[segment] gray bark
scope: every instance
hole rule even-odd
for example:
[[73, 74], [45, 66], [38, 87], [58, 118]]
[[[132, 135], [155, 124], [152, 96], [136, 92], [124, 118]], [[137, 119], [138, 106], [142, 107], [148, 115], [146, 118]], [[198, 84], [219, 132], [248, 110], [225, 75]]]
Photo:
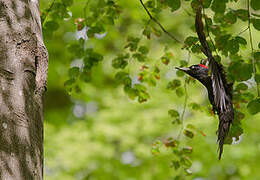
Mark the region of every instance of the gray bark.
[[0, 0], [0, 180], [29, 180], [34, 179], [38, 180], [43, 178], [43, 114], [42, 99], [46, 86], [48, 59], [48, 55], [42, 39], [39, 5], [39, 0]]

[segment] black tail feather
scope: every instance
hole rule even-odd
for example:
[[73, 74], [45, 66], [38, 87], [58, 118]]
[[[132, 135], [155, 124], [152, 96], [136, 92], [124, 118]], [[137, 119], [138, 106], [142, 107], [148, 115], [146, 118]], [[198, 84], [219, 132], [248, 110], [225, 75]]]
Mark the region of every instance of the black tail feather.
[[221, 112], [217, 113], [219, 114], [219, 122], [218, 133], [218, 137], [219, 149], [218, 147], [219, 153], [219, 159], [220, 161], [223, 152], [223, 148], [225, 140], [228, 135], [230, 127], [231, 124], [234, 116], [232, 104], [229, 103], [227, 109], [227, 111], [223, 113]]

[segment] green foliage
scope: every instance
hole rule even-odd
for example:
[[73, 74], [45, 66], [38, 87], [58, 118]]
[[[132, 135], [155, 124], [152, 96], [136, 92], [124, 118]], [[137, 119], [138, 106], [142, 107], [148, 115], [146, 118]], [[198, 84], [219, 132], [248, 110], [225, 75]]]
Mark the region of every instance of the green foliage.
[[255, 10], [259, 10], [260, 8], [260, 2], [257, 0], [251, 0], [250, 4], [253, 9]]
[[253, 18], [252, 20], [253, 26], [256, 30], [260, 31], [260, 19]]
[[122, 54], [118, 55], [114, 60], [113, 58], [112, 65], [113, 67], [117, 69], [122, 68], [120, 69], [124, 69], [127, 65], [128, 64], [127, 60], [130, 56], [128, 53], [124, 55]]
[[215, 13], [224, 13], [226, 8], [226, 0], [213, 0], [211, 8]]
[[244, 9], [239, 9], [235, 11], [238, 18], [242, 20], [243, 21], [247, 21], [248, 19], [248, 10]]
[[252, 69], [252, 65], [247, 63], [245, 63], [241, 60], [237, 61], [234, 62], [234, 63], [230, 65], [228, 69], [229, 73], [229, 77], [234, 81], [245, 81], [251, 78], [253, 70]]
[[173, 118], [172, 124], [173, 122], [173, 124], [176, 123], [180, 124], [181, 123], [180, 118], [179, 112], [173, 109], [172, 109], [168, 110], [168, 112], [169, 116]]
[[176, 66], [186, 67], [192, 64], [197, 64], [206, 57], [201, 53], [201, 46], [194, 30], [194, 12], [200, 4], [200, 0], [149, 0], [143, 1], [153, 17], [170, 33], [184, 43], [177, 43], [166, 34], [146, 13], [139, 1], [91, 0], [59, 0], [48, 2], [43, 0], [41, 7], [43, 33], [50, 56], [49, 77], [46, 107], [46, 139], [46, 179], [193, 179], [197, 178], [210, 179], [258, 179], [259, 143], [254, 135], [260, 130], [259, 117], [260, 102], [255, 90], [257, 89], [255, 82], [259, 84], [260, 52], [254, 48], [259, 48], [259, 12], [259, 0], [250, 0], [250, 12], [253, 50], [250, 51], [251, 41], [248, 35], [248, 10], [244, 2], [233, 0], [203, 0], [204, 14], [203, 15], [206, 37], [215, 58], [223, 64], [229, 81], [233, 83], [233, 100], [235, 111], [235, 118], [225, 144], [237, 143], [237, 146], [226, 146], [221, 165], [217, 159], [215, 140], [218, 123], [217, 117], [213, 117], [207, 98], [200, 85], [180, 71], [174, 70]]
[[253, 114], [258, 114], [256, 113], [260, 112], [260, 107], [259, 109], [260, 105], [260, 98], [256, 98], [258, 99], [253, 100], [250, 102], [249, 103], [247, 107], [250, 113]]
[[181, 86], [181, 81], [177, 79], [173, 79], [175, 80], [170, 81], [167, 86], [167, 89], [172, 90], [174, 90]]
[[166, 0], [165, 3], [168, 4], [166, 5], [170, 7], [171, 11], [175, 11], [179, 9], [181, 6], [181, 1], [179, 0]]

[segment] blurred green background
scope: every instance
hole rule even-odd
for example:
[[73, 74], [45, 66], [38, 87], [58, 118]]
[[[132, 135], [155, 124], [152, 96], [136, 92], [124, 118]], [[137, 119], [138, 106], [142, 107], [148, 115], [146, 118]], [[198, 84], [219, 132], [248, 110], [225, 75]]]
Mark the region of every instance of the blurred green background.
[[[141, 104], [134, 100], [130, 100], [124, 92], [123, 87], [116, 82], [114, 78], [116, 72], [111, 65], [112, 59], [122, 51], [128, 35], [142, 36], [143, 19], [149, 19], [138, 0], [133, 1], [118, 1], [122, 10], [121, 16], [114, 25], [108, 26], [106, 34], [103, 38], [95, 38], [87, 41], [86, 46], [91, 47], [104, 56], [104, 60], [93, 68], [92, 81], [88, 83], [78, 82], [82, 91], [78, 93], [68, 93], [63, 85], [68, 78], [68, 68], [82, 65], [81, 59], [72, 59], [67, 49], [68, 44], [74, 41], [79, 37], [86, 37], [84, 30], [79, 34], [74, 23], [75, 19], [83, 16], [83, 7], [87, 1], [81, 0], [74, 0], [74, 5], [70, 9], [72, 17], [59, 22], [59, 29], [50, 36], [45, 36], [45, 42], [49, 52], [48, 90], [45, 99], [45, 129], [44, 134], [45, 180], [168, 180], [173, 179], [180, 172], [171, 167], [171, 161], [175, 158], [171, 149], [162, 145], [157, 155], [152, 154], [152, 144], [158, 140], [163, 141], [170, 137], [177, 137], [182, 125], [172, 124], [172, 119], [168, 114], [168, 110], [173, 108], [181, 113], [183, 109], [184, 97], [178, 97], [175, 92], [166, 89], [167, 83], [177, 75], [174, 67], [179, 66], [179, 60], [188, 60], [188, 53], [165, 35], [161, 37], [152, 36], [151, 40], [142, 39], [142, 43], [150, 48], [148, 65], [157, 64], [164, 52], [164, 46], [167, 45], [173, 54], [173, 58], [168, 66], [159, 63], [161, 71], [161, 77], [156, 86], [147, 88], [151, 98], [146, 102]], [[224, 154], [221, 162], [217, 158], [216, 132], [218, 123], [218, 119], [203, 111], [195, 111], [189, 106], [190, 102], [195, 102], [206, 108], [210, 107], [205, 89], [198, 83], [187, 84], [188, 104], [184, 119], [184, 126], [191, 123], [206, 134], [206, 137], [198, 133], [191, 139], [181, 135], [181, 142], [183, 146], [187, 145], [193, 148], [191, 159], [193, 163], [190, 170], [193, 174], [184, 179], [205, 180], [225, 179], [234, 180], [244, 179], [249, 180], [260, 179], [260, 115], [251, 116], [245, 111], [247, 117], [242, 122], [244, 133], [238, 142], [224, 147]], [[159, 21], [171, 32], [181, 39], [189, 35], [196, 35], [191, 29], [194, 23], [194, 17], [187, 15], [183, 8], [173, 13], [167, 11], [162, 13]], [[137, 79], [140, 63], [131, 61], [129, 71], [133, 79]], [[229, 30], [234, 33], [238, 33], [247, 26], [242, 20]], [[190, 64], [198, 63], [200, 58], [205, 58], [201, 55], [191, 55]], [[41, 9], [47, 8], [52, 1], [41, 0]], [[260, 38], [259, 32], [253, 31], [255, 40]], [[241, 51], [245, 54], [249, 54], [249, 50], [245, 48]], [[243, 37], [248, 38], [248, 34], [244, 33]], [[240, 5], [244, 7], [243, 1]]]

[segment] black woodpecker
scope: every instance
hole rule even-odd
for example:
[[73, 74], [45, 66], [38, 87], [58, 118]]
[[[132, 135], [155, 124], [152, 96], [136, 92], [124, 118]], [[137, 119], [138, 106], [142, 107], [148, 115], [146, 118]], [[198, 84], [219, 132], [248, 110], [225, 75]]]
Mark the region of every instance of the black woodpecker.
[[195, 25], [197, 34], [199, 39], [202, 46], [202, 52], [207, 56], [208, 64], [209, 62], [209, 67], [202, 64], [195, 65], [185, 68], [176, 68], [186, 73], [199, 81], [207, 88], [209, 100], [213, 107], [213, 112], [218, 114], [219, 120], [219, 124], [217, 134], [218, 138], [217, 139], [219, 146], [219, 161], [223, 152], [223, 147], [225, 139], [227, 136], [232, 122], [234, 118], [234, 113], [232, 101], [232, 84], [227, 83], [226, 76], [222, 65], [215, 60], [209, 47], [204, 33], [203, 31], [203, 27], [201, 11], [201, 7], [199, 7], [196, 14], [196, 18]]

